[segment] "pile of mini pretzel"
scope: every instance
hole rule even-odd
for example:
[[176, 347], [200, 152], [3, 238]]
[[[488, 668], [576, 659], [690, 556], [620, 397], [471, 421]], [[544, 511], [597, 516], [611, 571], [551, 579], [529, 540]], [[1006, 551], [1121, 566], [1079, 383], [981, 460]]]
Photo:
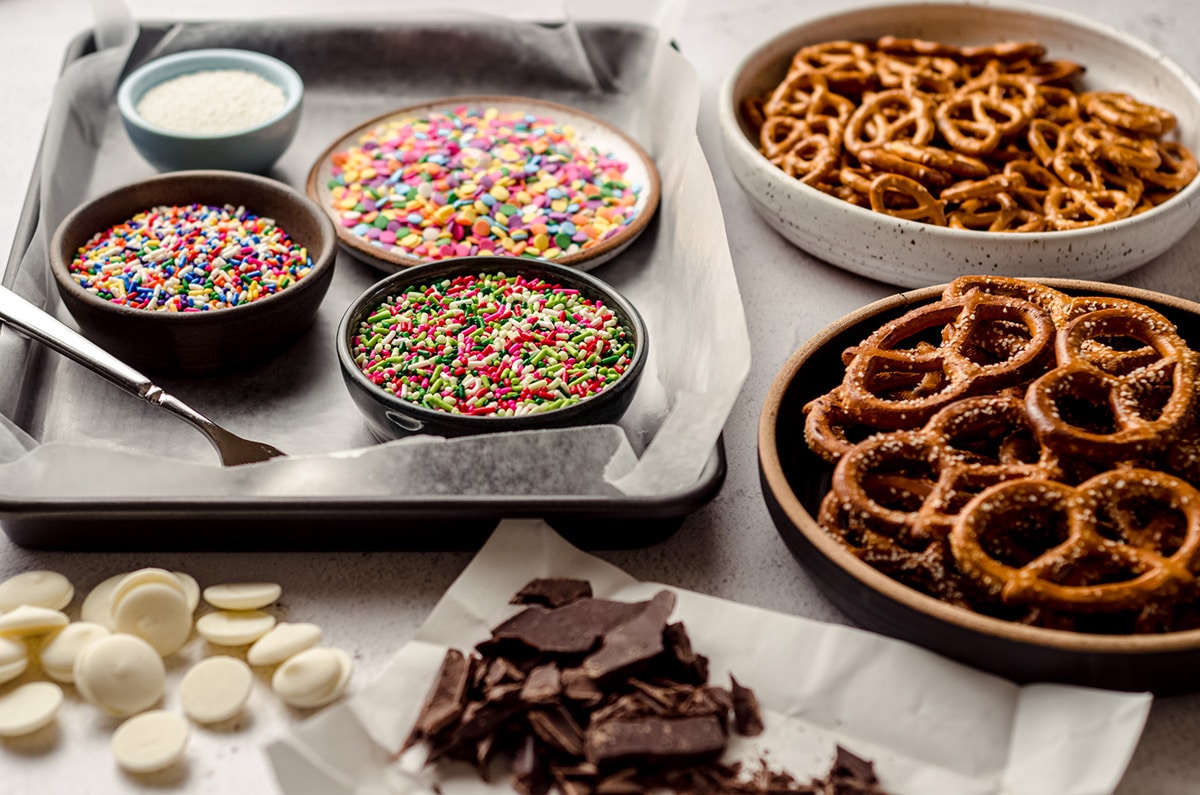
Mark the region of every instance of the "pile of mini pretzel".
[[1037, 232], [1075, 229], [1114, 221], [1154, 208], [1183, 189], [1198, 173], [1197, 159], [1182, 143], [1165, 138], [1176, 129], [1176, 116], [1122, 92], [1074, 90], [1084, 67], [1071, 61], [1045, 59], [1046, 49], [1037, 42], [1007, 42], [983, 47], [959, 47], [937, 42], [886, 36], [873, 43], [834, 41], [805, 47], [796, 52], [787, 75], [770, 93], [747, 102], [743, 113], [758, 133], [760, 153], [786, 173], [832, 196], [892, 216], [962, 229], [1002, 232]]
[[838, 386], [805, 406], [808, 447], [834, 466], [830, 490], [821, 504], [818, 522], [854, 555], [902, 583], [947, 602], [988, 615], [1044, 627], [1102, 633], [1162, 632], [1200, 627], [1200, 479], [1200, 399], [1196, 396], [1200, 359], [1165, 316], [1139, 302], [1109, 297], [1074, 297], [1026, 280], [971, 276], [952, 281], [938, 301], [915, 307], [844, 352], [845, 376]]

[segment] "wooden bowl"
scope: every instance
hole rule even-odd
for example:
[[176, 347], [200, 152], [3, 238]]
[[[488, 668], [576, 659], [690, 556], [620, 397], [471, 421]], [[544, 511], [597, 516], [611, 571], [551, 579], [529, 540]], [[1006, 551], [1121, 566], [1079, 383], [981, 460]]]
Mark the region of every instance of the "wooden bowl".
[[[940, 296], [944, 285], [900, 294], [872, 303], [829, 326], [792, 355], [773, 380], [760, 415], [758, 437], [759, 474], [766, 504], [780, 535], [826, 596], [854, 622], [866, 628], [912, 642], [968, 664], [1020, 681], [1050, 681], [1134, 691], [1150, 690], [1161, 693], [1200, 690], [1200, 629], [1152, 635], [1098, 635], [1026, 626], [958, 608], [905, 586], [852, 555], [816, 522], [820, 501], [828, 490], [832, 467], [808, 449], [804, 439], [804, 404], [840, 383], [844, 374], [841, 351], [861, 341], [880, 325]], [[1135, 300], [1154, 308], [1173, 321], [1192, 348], [1200, 344], [1200, 304], [1142, 289], [1077, 280], [1045, 279], [1039, 282], [1072, 295], [1109, 295]]]
[[[162, 175], [116, 189], [81, 206], [65, 218], [56, 231], [50, 245], [50, 266], [58, 291], [84, 335], [134, 367], [153, 373], [203, 374], [252, 363], [287, 348], [312, 324], [333, 276], [337, 252], [336, 237], [331, 222], [317, 206], [289, 186], [267, 178], [237, 172], [215, 171], [185, 171]], [[296, 242], [306, 247], [314, 265], [306, 277], [270, 296], [232, 307], [189, 313], [144, 310], [113, 303], [83, 289], [72, 277], [68, 268], [79, 250], [91, 237], [148, 209], [162, 205], [186, 205], [192, 203], [243, 206], [254, 215], [269, 217]]]

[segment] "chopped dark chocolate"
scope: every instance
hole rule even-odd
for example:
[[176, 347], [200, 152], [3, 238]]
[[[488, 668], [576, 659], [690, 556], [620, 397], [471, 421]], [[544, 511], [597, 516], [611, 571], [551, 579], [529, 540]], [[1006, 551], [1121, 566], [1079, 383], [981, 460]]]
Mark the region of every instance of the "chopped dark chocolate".
[[556, 701], [563, 689], [560, 673], [556, 665], [552, 663], [538, 666], [531, 670], [528, 676], [525, 680], [521, 694], [521, 700], [531, 704], [547, 703]]
[[714, 716], [671, 718], [648, 716], [630, 720], [614, 720], [589, 726], [586, 737], [586, 755], [588, 760], [602, 767], [621, 764], [640, 763], [655, 765], [688, 763], [717, 758], [726, 748], [727, 736], [719, 720]]
[[603, 636], [599, 650], [584, 660], [582, 668], [589, 677], [597, 680], [629, 673], [639, 668], [645, 663], [661, 654], [664, 649], [663, 637], [667, 624], [667, 620], [675, 605], [675, 595], [668, 591], [661, 591], [649, 602], [643, 603], [644, 609], [628, 620], [614, 627]]
[[444, 658], [433, 687], [428, 696], [412, 732], [405, 743], [405, 748], [410, 747], [423, 737], [436, 734], [460, 717], [465, 705], [469, 672], [469, 665], [462, 652], [456, 649], [449, 649]]
[[676, 598], [664, 590], [648, 601], [628, 603], [592, 598], [589, 585], [580, 581], [549, 579], [531, 582], [513, 601], [529, 606], [494, 629], [490, 640], [480, 643], [470, 658], [455, 650], [448, 652], [405, 748], [419, 740], [429, 744], [429, 764], [445, 758], [473, 763], [486, 781], [494, 760], [509, 757], [511, 785], [523, 795], [641, 795], [657, 789], [685, 795], [884, 795], [876, 782], [872, 764], [841, 748], [827, 778], [803, 785], [787, 772], [772, 770], [760, 759], [761, 769], [744, 773], [740, 764], [720, 761], [729, 741], [730, 721], [741, 734], [754, 735], [764, 730], [755, 693], [732, 678], [731, 689], [708, 684], [708, 659], [694, 651], [682, 623], [667, 624]]
[[856, 755], [839, 744], [836, 748], [836, 756], [830, 776], [872, 784], [876, 783], [877, 779], [872, 762]]
[[568, 712], [562, 706], [530, 712], [527, 717], [533, 732], [548, 746], [570, 757], [577, 758], [584, 757], [585, 736], [583, 731]]
[[631, 603], [585, 598], [558, 608], [530, 607], [497, 626], [492, 632], [492, 640], [479, 644], [476, 649], [485, 654], [495, 651], [502, 657], [509, 653], [508, 643], [518, 643], [533, 653], [586, 654], [593, 650], [602, 636], [612, 628], [629, 620], [643, 611], [648, 602]]
[[695, 653], [691, 644], [690, 639], [682, 622], [678, 622], [669, 625], [664, 633], [664, 645], [671, 658], [677, 663], [678, 667], [675, 678], [682, 682], [698, 685], [706, 683], [709, 675], [707, 657]]
[[758, 701], [754, 691], [749, 688], [743, 686], [731, 675], [731, 688], [732, 702], [736, 731], [743, 736], [757, 736], [765, 730]]
[[556, 608], [593, 595], [591, 584], [587, 581], [567, 578], [540, 578], [529, 581], [513, 598], [510, 604], [540, 605], [551, 608]]

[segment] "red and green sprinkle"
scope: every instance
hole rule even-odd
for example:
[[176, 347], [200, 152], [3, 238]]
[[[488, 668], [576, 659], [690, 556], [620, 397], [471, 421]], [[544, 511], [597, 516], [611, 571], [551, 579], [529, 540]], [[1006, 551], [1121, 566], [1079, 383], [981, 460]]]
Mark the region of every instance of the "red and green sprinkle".
[[374, 384], [401, 399], [437, 411], [476, 416], [517, 416], [560, 409], [596, 395], [616, 382], [628, 369], [635, 351], [634, 335], [602, 301], [587, 298], [577, 290], [537, 279], [483, 272], [408, 288], [404, 293], [391, 296], [375, 307], [350, 338], [351, 350], [358, 366]]
[[552, 259], [584, 252], [623, 230], [636, 218], [642, 186], [628, 181], [628, 163], [579, 142], [573, 128], [541, 115], [460, 106], [449, 111], [387, 121], [362, 135], [355, 146], [332, 154], [331, 201], [342, 226], [374, 246], [426, 260], [473, 255], [502, 255]]
[[157, 206], [93, 236], [78, 252], [69, 269], [74, 280], [84, 289], [112, 303], [149, 311], [198, 312], [231, 307], [264, 299], [303, 279], [314, 267], [306, 249], [296, 243], [269, 218], [256, 216], [241, 207], [192, 204], [183, 206]]

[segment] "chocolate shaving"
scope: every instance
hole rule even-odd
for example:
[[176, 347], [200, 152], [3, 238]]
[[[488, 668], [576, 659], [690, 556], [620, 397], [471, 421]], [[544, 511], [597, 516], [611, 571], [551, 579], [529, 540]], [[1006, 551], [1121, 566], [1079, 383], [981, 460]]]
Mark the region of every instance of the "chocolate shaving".
[[752, 689], [743, 686], [731, 675], [731, 681], [732, 703], [736, 729], [742, 736], [757, 736], [765, 730], [757, 698]]
[[578, 600], [591, 597], [594, 593], [588, 581], [566, 578], [541, 578], [530, 581], [511, 600], [510, 604], [539, 605], [551, 608], [560, 607]]
[[727, 747], [731, 728], [744, 735], [757, 735], [764, 727], [756, 695], [733, 678], [730, 690], [707, 683], [708, 660], [694, 651], [682, 623], [667, 623], [676, 601], [671, 591], [661, 591], [648, 601], [629, 603], [593, 598], [588, 584], [577, 580], [533, 580], [513, 601], [530, 606], [495, 628], [470, 658], [455, 649], [448, 652], [405, 748], [421, 740], [429, 746], [428, 764], [447, 757], [473, 764], [486, 781], [494, 760], [508, 756], [511, 785], [523, 795], [640, 795], [658, 788], [686, 795], [881, 795], [871, 763], [841, 748], [827, 779], [800, 784], [789, 772], [771, 770], [763, 760], [754, 772], [719, 760]]

